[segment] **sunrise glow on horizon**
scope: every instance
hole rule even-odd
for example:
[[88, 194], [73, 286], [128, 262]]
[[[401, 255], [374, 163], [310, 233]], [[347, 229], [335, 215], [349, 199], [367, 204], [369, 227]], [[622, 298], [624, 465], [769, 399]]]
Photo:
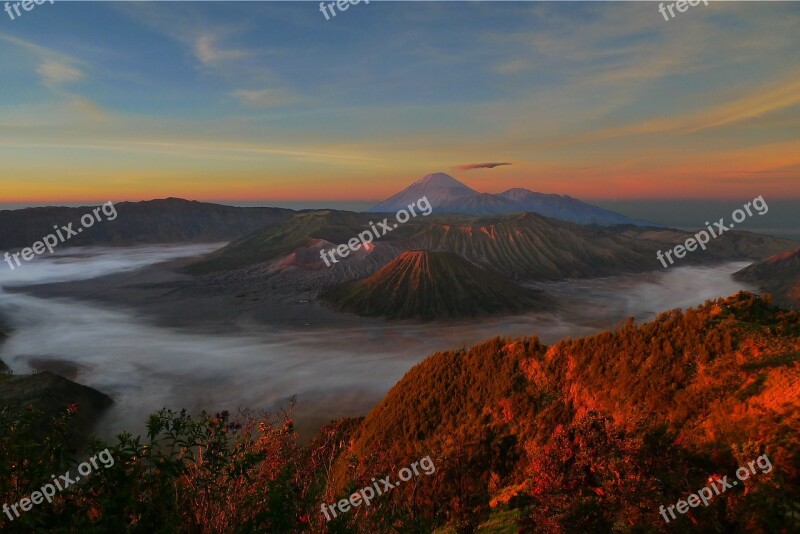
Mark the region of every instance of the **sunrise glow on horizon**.
[[[91, 202], [179, 197], [193, 200], [241, 202], [369, 202], [384, 199], [431, 172], [445, 172], [479, 192], [497, 193], [515, 187], [591, 199], [675, 199], [798, 198], [800, 159], [800, 5], [773, 3], [768, 11], [755, 4], [716, 2], [666, 23], [652, 3], [493, 3], [375, 2], [327, 22], [312, 3], [109, 3], [61, 2], [0, 25], [2, 100], [0, 107], [0, 203]], [[510, 165], [464, 170], [465, 165], [507, 161]]]

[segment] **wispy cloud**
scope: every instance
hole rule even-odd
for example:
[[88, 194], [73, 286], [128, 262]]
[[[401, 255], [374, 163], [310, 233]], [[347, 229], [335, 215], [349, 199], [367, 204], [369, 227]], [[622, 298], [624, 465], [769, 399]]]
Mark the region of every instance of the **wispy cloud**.
[[199, 156], [213, 158], [220, 154], [227, 154], [233, 156], [276, 156], [318, 162], [346, 164], [352, 162], [377, 162], [381, 159], [360, 154], [347, 147], [333, 147], [321, 148], [302, 146], [298, 147], [229, 142], [224, 143], [202, 140], [181, 139], [177, 140], [145, 140], [129, 138], [114, 140], [86, 139], [80, 142], [58, 141], [39, 139], [34, 142], [6, 139], [0, 136], [0, 147], [17, 148], [49, 147], [75, 150], [133, 152], [157, 154], [165, 154], [177, 157], [186, 157], [194, 159]]
[[72, 95], [69, 101], [69, 105], [70, 109], [75, 111], [81, 115], [89, 118], [95, 121], [103, 121], [108, 119], [109, 115], [105, 109], [89, 99], [78, 95]]
[[455, 169], [460, 170], [465, 170], [482, 169], [486, 168], [490, 169], [501, 166], [513, 165], [509, 162], [488, 162], [486, 163], [481, 163], [467, 164], [456, 166]]
[[35, 57], [39, 62], [36, 71], [45, 86], [52, 88], [62, 84], [74, 82], [84, 77], [84, 73], [79, 67], [83, 63], [71, 56], [26, 40], [0, 33], [0, 39], [5, 41], [16, 47], [24, 50]]
[[690, 133], [727, 126], [768, 115], [800, 104], [800, 73], [795, 73], [789, 79], [760, 88], [739, 98], [698, 111], [670, 117], [661, 117], [587, 133], [553, 143], [550, 147], [560, 146], [637, 135], [679, 132]]
[[80, 81], [86, 77], [82, 61], [61, 52], [18, 38], [0, 34], [0, 39], [4, 40], [34, 56], [39, 61], [35, 71], [40, 78], [42, 85], [49, 89], [55, 95], [65, 101], [65, 108], [91, 120], [104, 120], [108, 118], [107, 111], [87, 97], [65, 89], [64, 86]]
[[43, 83], [47, 86], [54, 86], [77, 81], [84, 77], [84, 73], [71, 64], [50, 59], [46, 59], [37, 67], [37, 73], [41, 76]]
[[242, 50], [228, 49], [224, 49], [217, 45], [218, 36], [207, 34], [196, 37], [194, 44], [194, 52], [196, 57], [205, 64], [211, 64], [221, 61], [235, 59], [244, 57], [248, 54]]
[[277, 89], [265, 89], [261, 90], [237, 90], [231, 94], [238, 99], [244, 106], [269, 108], [285, 106], [299, 102], [300, 98], [288, 91]]
[[527, 71], [531, 69], [531, 64], [528, 60], [522, 59], [515, 59], [503, 62], [495, 66], [495, 71], [504, 74], [514, 74]]

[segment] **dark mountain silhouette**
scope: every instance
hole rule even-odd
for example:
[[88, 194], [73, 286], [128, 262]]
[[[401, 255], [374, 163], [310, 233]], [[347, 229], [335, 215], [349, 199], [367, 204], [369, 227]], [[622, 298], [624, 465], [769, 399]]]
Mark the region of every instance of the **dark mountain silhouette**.
[[758, 284], [762, 290], [772, 293], [775, 301], [781, 305], [797, 309], [800, 308], [800, 249], [778, 254], [767, 259], [749, 266], [733, 275], [738, 279]]
[[656, 227], [656, 224], [635, 220], [614, 212], [590, 205], [565, 195], [547, 194], [538, 193], [520, 188], [511, 189], [499, 194], [478, 193], [445, 173], [433, 173], [425, 176], [402, 191], [368, 210], [370, 212], [395, 212], [408, 206], [425, 195], [436, 213], [456, 213], [474, 215], [493, 215], [526, 212], [533, 212], [544, 216], [585, 225], [594, 224], [605, 226], [623, 224]]
[[321, 298], [335, 308], [368, 316], [382, 316], [393, 319], [419, 318], [428, 320], [446, 317], [454, 317], [549, 308], [552, 301], [542, 292], [520, 287], [495, 274], [474, 265], [454, 253], [416, 250], [405, 252], [366, 280], [335, 288], [323, 294]]
[[[118, 216], [110, 222], [101, 212], [102, 222], [95, 222], [91, 228], [68, 240], [68, 246], [109, 245], [127, 245], [161, 243], [228, 241], [243, 236], [292, 216], [295, 211], [278, 208], [249, 208], [233, 207], [174, 198], [138, 202], [121, 202], [115, 205]], [[53, 225], [64, 226], [72, 222], [75, 229], [80, 227], [80, 218], [97, 206], [84, 207], [47, 207], [0, 211], [0, 250], [28, 247], [54, 231]]]
[[[10, 328], [1, 313], [0, 316], [0, 344], [1, 346], [10, 333]], [[1, 377], [9, 372], [7, 365], [0, 359], [0, 377]]]
[[[102, 412], [112, 404], [112, 398], [92, 388], [81, 385], [61, 376], [47, 371], [26, 375], [12, 375], [6, 364], [0, 359], [0, 410], [6, 410], [18, 414], [29, 407], [38, 412], [37, 421], [44, 427], [51, 418], [65, 411], [69, 406], [74, 404], [80, 407], [70, 436], [76, 444], [84, 440]], [[0, 314], [0, 346], [11, 333], [11, 328]]]
[[81, 385], [51, 372], [44, 371], [28, 375], [0, 376], [0, 408], [7, 407], [18, 410], [30, 406], [41, 414], [39, 421], [43, 425], [52, 417], [64, 412], [71, 404], [79, 405], [71, 439], [82, 441], [93, 427], [100, 416], [113, 402], [110, 397], [92, 388]]

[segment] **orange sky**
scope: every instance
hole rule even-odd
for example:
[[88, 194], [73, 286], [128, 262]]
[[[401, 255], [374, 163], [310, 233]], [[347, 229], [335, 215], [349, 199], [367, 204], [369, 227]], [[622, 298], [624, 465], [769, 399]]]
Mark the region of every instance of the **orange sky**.
[[[327, 24], [307, 5], [237, 4], [222, 15], [202, 3], [67, 5], [57, 16], [43, 11], [34, 24], [0, 28], [0, 74], [4, 95], [0, 110], [0, 203], [92, 202], [176, 197], [223, 201], [371, 201], [383, 199], [430, 172], [446, 172], [477, 190], [495, 193], [515, 186], [585, 199], [800, 197], [800, 8], [783, 4], [716, 3], [667, 23], [650, 3], [576, 3], [491, 5], [404, 3], [361, 11], [346, 23]], [[487, 162], [511, 162], [492, 169], [461, 170], [460, 165]]]

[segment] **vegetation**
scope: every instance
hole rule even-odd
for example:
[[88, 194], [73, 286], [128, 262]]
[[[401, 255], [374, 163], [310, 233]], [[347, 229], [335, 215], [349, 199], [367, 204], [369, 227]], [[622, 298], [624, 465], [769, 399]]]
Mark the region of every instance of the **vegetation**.
[[[365, 419], [333, 421], [308, 443], [301, 444], [292, 428], [291, 411], [273, 416], [247, 413], [192, 416], [165, 410], [150, 417], [145, 438], [122, 434], [111, 448], [117, 463], [59, 494], [54, 504], [41, 503], [12, 523], [0, 515], [3, 531], [106, 532], [541, 532], [797, 532], [800, 527], [800, 314], [772, 307], [770, 300], [744, 292], [685, 311], [672, 310], [641, 326], [630, 320], [613, 331], [545, 346], [537, 338], [489, 340], [474, 347], [435, 354], [412, 369]], [[13, 504], [86, 455], [70, 455], [66, 431], [75, 414], [65, 412], [55, 418], [46, 436], [37, 436], [29, 413], [0, 412], [0, 500]], [[766, 452], [774, 470], [758, 474], [666, 525], [657, 510], [707, 486], [710, 478], [728, 475]], [[437, 468], [431, 476], [421, 475], [326, 523], [319, 505], [337, 501], [427, 455]], [[109, 445], [93, 442], [92, 451]]]

